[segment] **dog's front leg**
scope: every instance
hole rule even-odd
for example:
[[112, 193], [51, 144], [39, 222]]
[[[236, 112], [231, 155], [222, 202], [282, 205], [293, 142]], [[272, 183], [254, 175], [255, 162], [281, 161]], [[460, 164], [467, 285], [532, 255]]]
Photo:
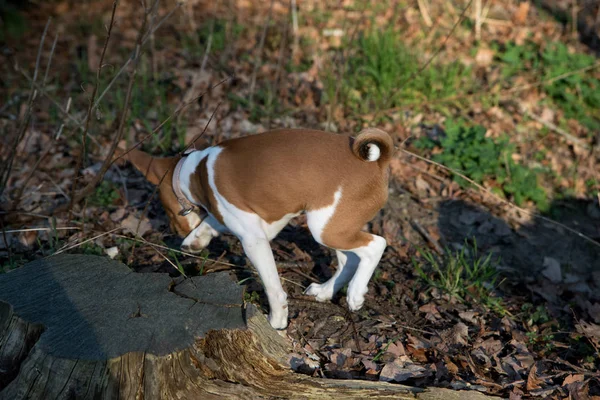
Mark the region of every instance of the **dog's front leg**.
[[272, 327], [276, 329], [283, 329], [287, 327], [288, 317], [288, 311], [287, 296], [282, 287], [271, 248], [268, 240], [264, 238], [250, 236], [241, 238], [242, 245], [246, 254], [256, 269], [264, 285], [270, 308], [269, 321]]

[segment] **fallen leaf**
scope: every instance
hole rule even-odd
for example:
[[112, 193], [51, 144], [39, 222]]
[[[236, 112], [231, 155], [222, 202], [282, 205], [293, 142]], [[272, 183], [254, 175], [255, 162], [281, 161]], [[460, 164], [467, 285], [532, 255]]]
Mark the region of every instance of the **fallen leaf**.
[[531, 368], [528, 375], [526, 388], [529, 391], [542, 388], [541, 384], [545, 381], [542, 380], [537, 377], [537, 366], [535, 363]]
[[397, 357], [401, 356], [406, 355], [405, 349], [401, 342], [397, 341], [398, 342], [392, 343], [387, 347], [387, 352], [392, 354], [396, 356]]
[[526, 21], [530, 7], [530, 3], [528, 2], [521, 2], [517, 10], [514, 14], [513, 17], [513, 21], [517, 24], [522, 24]]
[[393, 381], [396, 382], [403, 382], [409, 379], [416, 378], [423, 378], [431, 375], [431, 372], [425, 367], [412, 363], [405, 363], [401, 364], [396, 362], [390, 362], [385, 365], [380, 373], [379, 380], [389, 382]]
[[152, 229], [151, 225], [148, 219], [141, 220], [136, 217], [131, 213], [128, 217], [121, 222], [121, 227], [132, 234], [142, 236], [146, 233]]
[[429, 303], [419, 307], [419, 311], [424, 312], [422, 313], [427, 313], [428, 316], [432, 316], [435, 319], [441, 319], [442, 317], [438, 310], [436, 305], [433, 303]]
[[582, 382], [585, 378], [585, 376], [581, 374], [571, 374], [566, 377], [565, 378], [562, 385], [565, 386], [575, 382]]

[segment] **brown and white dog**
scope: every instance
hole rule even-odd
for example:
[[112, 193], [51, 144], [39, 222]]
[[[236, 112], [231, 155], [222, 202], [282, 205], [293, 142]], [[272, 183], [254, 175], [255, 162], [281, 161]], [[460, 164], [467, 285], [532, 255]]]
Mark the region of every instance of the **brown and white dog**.
[[230, 233], [239, 238], [247, 256], [257, 270], [265, 288], [270, 307], [269, 321], [275, 329], [286, 328], [288, 315], [287, 296], [282, 287], [269, 243], [293, 217], [305, 211], [309, 229], [318, 243], [336, 250], [339, 265], [333, 277], [323, 284], [310, 284], [305, 293], [321, 301], [330, 300], [338, 290], [348, 283], [347, 300], [350, 310], [355, 311], [362, 307], [368, 283], [386, 247], [385, 238], [361, 231], [384, 205], [388, 195], [388, 168], [394, 148], [392, 138], [380, 129], [368, 128], [355, 137], [305, 129], [283, 129], [226, 141], [200, 151], [191, 152], [182, 157], [156, 158], [138, 150], [131, 151], [125, 157], [155, 185], [160, 184], [159, 193], [173, 230], [184, 239], [181, 246], [184, 251], [199, 252], [219, 233]]

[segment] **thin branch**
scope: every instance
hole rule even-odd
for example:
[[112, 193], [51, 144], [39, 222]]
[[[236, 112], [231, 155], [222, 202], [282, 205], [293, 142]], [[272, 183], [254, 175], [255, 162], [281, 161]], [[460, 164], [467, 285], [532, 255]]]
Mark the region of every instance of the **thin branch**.
[[429, 59], [418, 70], [414, 72], [407, 78], [390, 94], [386, 100], [386, 103], [390, 101], [399, 91], [403, 89], [404, 85], [408, 82], [412, 80], [417, 76], [421, 74], [433, 61], [441, 52], [445, 47], [448, 41], [453, 34], [456, 29], [460, 24], [463, 20], [465, 16], [467, 11], [471, 5], [474, 0], [469, 0], [469, 2], [466, 6], [461, 13], [459, 17], [448, 34], [445, 38], [443, 42], [437, 49]]
[[406, 150], [400, 148], [400, 151], [408, 155], [443, 169], [464, 179], [492, 198], [499, 203], [507, 205], [511, 208], [515, 209], [532, 217], [540, 219], [551, 224], [562, 228], [592, 244], [600, 248], [600, 243], [582, 233], [563, 224], [541, 215], [535, 212], [529, 211], [514, 204], [507, 200], [503, 199], [485, 187], [463, 174], [451, 168], [437, 162], [428, 159]]
[[134, 145], [129, 148], [125, 151], [121, 153], [116, 157], [112, 160], [111, 165], [118, 160], [126, 155], [130, 152], [138, 147], [148, 139], [154, 135], [170, 120], [175, 117], [190, 105], [194, 103], [201, 98], [212, 89], [217, 87], [231, 79], [232, 79], [232, 75], [220, 81], [220, 82], [215, 85], [209, 88], [201, 94], [187, 102], [181, 105], [168, 117], [160, 124], [150, 133], [144, 137]]
[[37, 90], [35, 90], [35, 84], [37, 80], [43, 46], [51, 20], [49, 17], [41, 37], [40, 44], [38, 50], [34, 72], [25, 114], [17, 134], [10, 153], [7, 160], [4, 160], [3, 167], [0, 171], [0, 197], [2, 196], [9, 178], [19, 142], [20, 143], [24, 136], [30, 121], [33, 105], [37, 96]]
[[200, 76], [204, 72], [208, 58], [211, 48], [213, 39], [214, 31], [214, 20], [211, 20], [209, 37], [208, 38], [204, 56], [201, 65], [200, 72]]
[[529, 112], [526, 110], [522, 110], [522, 112], [525, 112], [525, 115], [531, 118], [540, 123], [552, 131], [562, 136], [569, 141], [575, 145], [579, 146], [587, 150], [591, 150], [591, 147], [581, 139], [574, 136], [552, 123], [544, 120], [538, 116], [533, 113]]
[[[95, 110], [99, 105], [104, 96], [108, 93], [112, 86], [129, 65], [133, 58], [135, 54], [135, 49], [126, 62], [122, 66], [109, 83], [104, 90], [98, 97], [93, 106]], [[152, 30], [143, 38], [142, 43], [142, 47], [162, 24], [184, 3], [180, 1], [166, 16], [162, 18]]]
[[73, 249], [81, 246], [84, 244], [110, 234], [122, 228], [121, 226], [120, 226], [106, 232], [104, 232], [91, 238], [89, 238], [83, 241], [76, 244], [70, 246], [66, 246], [56, 251], [56, 252], [48, 257], [60, 254]]
[[[592, 70], [600, 66], [600, 61], [594, 62], [594, 64], [558, 75], [554, 77], [531, 83], [521, 85], [495, 92], [491, 92], [486, 90], [470, 93], [466, 93], [450, 96], [444, 98], [424, 101], [415, 105], [415, 107], [423, 107], [425, 106], [439, 104], [481, 96], [490, 95], [498, 96], [502, 97], [536, 87], [562, 80], [574, 75]], [[367, 117], [375, 115], [377, 113], [381, 113], [385, 114], [397, 111], [402, 108], [398, 106], [362, 115], [362, 117]]]
[[[108, 153], [100, 169], [92, 181], [79, 192], [72, 195], [72, 204], [77, 203], [93, 192], [98, 183], [102, 181], [106, 172], [112, 164], [113, 157], [119, 142], [123, 135], [124, 128], [127, 122], [127, 118], [129, 109], [129, 104], [131, 100], [131, 95], [136, 76], [143, 45], [142, 40], [148, 20], [148, 14], [152, 11], [144, 10], [144, 18], [138, 34], [134, 58], [134, 64], [131, 72], [124, 103], [120, 122], [117, 133], [112, 143]], [[100, 67], [97, 74], [99, 80]], [[155, 5], [160, 0], [156, 0], [154, 4]], [[90, 103], [90, 112], [92, 107], [92, 103]], [[110, 35], [110, 27], [109, 29], [109, 37]], [[151, 9], [154, 10], [154, 5]]]
[[100, 74], [103, 66], [103, 62], [111, 35], [117, 6], [118, 4], [118, 0], [114, 0], [112, 10], [110, 22], [108, 27], [107, 34], [97, 69], [96, 80], [92, 93], [89, 100], [89, 104], [86, 117], [84, 124], [84, 129], [81, 136], [81, 148], [79, 156], [77, 160], [75, 171], [75, 175], [71, 189], [71, 200], [69, 205], [69, 209], [72, 209], [73, 205], [77, 202], [76, 193], [76, 188], [80, 170], [83, 166], [86, 150], [86, 146], [87, 134], [89, 129], [95, 97], [100, 83]]
[[[39, 166], [41, 162], [51, 150], [53, 146], [48, 146], [45, 150], [43, 154], [37, 159], [34, 165], [29, 174], [19, 188], [15, 197], [14, 204], [14, 208], [18, 207], [22, 196], [25, 189], [29, 181]], [[41, 87], [41, 91], [45, 91], [45, 88], [51, 64], [53, 56], [56, 46], [58, 38], [58, 35], [56, 35], [52, 45], [47, 64], [44, 76]]]
[[195, 143], [199, 138], [203, 136], [215, 115], [222, 102], [219, 102], [215, 108], [204, 128], [202, 132], [197, 135], [188, 143], [180, 153], [180, 155], [182, 155], [190, 148], [195, 145]]
[[249, 98], [249, 103], [252, 107], [253, 101], [256, 82], [256, 78], [258, 71], [260, 61], [261, 61], [267, 32], [269, 24], [271, 19], [274, 0], [271, 0], [269, 9], [268, 13], [263, 29], [259, 43], [258, 52], [255, 59], [253, 72], [251, 78]]

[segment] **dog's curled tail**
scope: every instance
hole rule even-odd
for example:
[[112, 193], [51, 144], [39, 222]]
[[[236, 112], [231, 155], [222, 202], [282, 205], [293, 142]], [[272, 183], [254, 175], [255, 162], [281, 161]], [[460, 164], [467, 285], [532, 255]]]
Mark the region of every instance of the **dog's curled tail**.
[[394, 146], [392, 138], [388, 133], [376, 128], [367, 128], [362, 130], [354, 140], [352, 147], [353, 152], [359, 159], [370, 162], [377, 161], [381, 164], [387, 164], [392, 157]]

